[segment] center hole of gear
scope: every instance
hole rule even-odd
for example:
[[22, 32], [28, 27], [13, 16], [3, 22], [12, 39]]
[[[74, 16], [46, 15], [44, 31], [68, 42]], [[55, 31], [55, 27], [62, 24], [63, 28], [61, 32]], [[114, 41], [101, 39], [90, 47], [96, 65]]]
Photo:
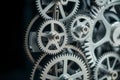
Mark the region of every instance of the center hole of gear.
[[67, 5], [68, 4], [68, 0], [61, 0], [61, 4], [63, 5]]

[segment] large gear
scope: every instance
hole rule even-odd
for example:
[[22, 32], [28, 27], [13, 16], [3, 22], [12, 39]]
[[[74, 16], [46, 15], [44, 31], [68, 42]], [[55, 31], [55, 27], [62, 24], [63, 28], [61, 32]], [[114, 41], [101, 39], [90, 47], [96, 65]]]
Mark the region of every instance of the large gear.
[[[36, 31], [38, 30], [32, 30], [32, 28], [38, 27], [34, 25], [37, 24], [39, 22], [40, 16], [38, 15], [36, 15], [31, 21], [27, 28], [25, 32], [24, 44], [24, 48], [28, 58], [29, 59], [31, 63], [35, 63], [37, 58], [40, 56], [39, 54], [41, 54], [41, 50], [40, 52], [38, 45], [37, 47], [37, 42], [36, 37], [37, 39]], [[30, 38], [30, 36], [31, 36], [31, 37]], [[37, 54], [37, 57], [36, 56]]]
[[[50, 59], [50, 62], [49, 60], [47, 64], [43, 69], [43, 70], [41, 74], [41, 79], [44, 80], [48, 79], [51, 80], [66, 80], [66, 79], [70, 80], [74, 80], [78, 79], [81, 80], [79, 79], [85, 80], [89, 80], [89, 76], [88, 71], [85, 64], [83, 60], [79, 59], [81, 58], [79, 57], [74, 54], [75, 55], [69, 54], [62, 54], [60, 55], [59, 55], [54, 58]], [[56, 72], [58, 68], [62, 68], [62, 72], [60, 73]], [[51, 72], [51, 68], [53, 70], [54, 68], [55, 70]], [[69, 64], [72, 63], [72, 64], [70, 67]], [[74, 65], [75, 67], [72, 66]]]
[[38, 35], [37, 39], [39, 47], [45, 52], [49, 54], [56, 54], [63, 50], [65, 45], [66, 45], [67, 41], [67, 35], [66, 30], [64, 25], [58, 21], [54, 20], [49, 20], [45, 22], [41, 25], [39, 30], [38, 31]]
[[54, 17], [53, 13], [54, 15], [54, 10], [57, 10], [55, 9], [53, 8], [57, 8], [58, 14], [59, 12], [59, 19], [60, 21], [64, 21], [72, 17], [77, 11], [79, 4], [79, 0], [43, 0], [45, 1], [41, 0], [36, 0], [37, 7], [40, 14], [46, 19], [53, 19]]
[[[91, 13], [92, 15], [93, 18], [94, 16], [94, 27], [92, 27], [92, 30], [88, 39], [87, 38], [87, 43], [85, 43], [86, 48], [85, 48], [87, 59], [88, 59], [90, 64], [91, 64], [91, 67], [94, 67], [96, 63], [98, 57], [101, 55], [102, 51], [104, 52], [112, 50], [114, 51], [113, 48], [116, 48], [116, 46], [112, 45], [115, 44], [115, 42], [114, 43], [113, 38], [115, 39], [115, 36], [113, 36], [113, 32], [118, 30], [115, 29], [119, 28], [114, 26], [117, 26], [119, 24], [120, 18], [118, 16], [114, 7], [118, 5], [120, 5], [120, 2], [115, 2], [113, 3], [112, 3], [106, 6], [107, 7], [102, 7], [102, 9], [101, 10], [97, 10], [97, 8], [93, 8], [95, 9], [91, 11], [95, 11]], [[117, 49], [118, 47], [119, 49], [119, 44], [120, 43], [116, 43], [117, 44]], [[117, 33], [117, 35], [119, 38], [119, 33]], [[118, 39], [117, 37], [117, 40], [114, 41], [116, 41], [118, 42]], [[113, 44], [111, 44], [112, 42]], [[116, 35], [116, 32], [115, 33]]]
[[94, 72], [94, 79], [97, 80], [119, 80], [120, 78], [120, 56], [115, 52], [106, 52], [108, 53], [103, 53], [105, 54], [101, 57], [100, 58], [97, 62]]
[[[73, 54], [80, 57], [85, 63], [86, 67], [87, 67], [88, 73], [89, 75], [91, 73], [88, 63], [88, 62], [85, 56], [80, 49], [77, 48], [71, 45], [66, 45], [64, 49], [61, 54], [63, 54], [63, 55], [67, 53], [68, 54], [70, 55]], [[40, 57], [36, 63], [32, 71], [31, 75], [30, 80], [36, 80], [36, 76], [36, 75], [41, 73], [41, 69], [42, 69], [44, 63], [45, 65], [46, 61], [51, 61], [49, 60], [51, 57], [55, 57], [53, 56], [51, 56], [49, 55], [44, 54], [41, 56]], [[61, 72], [61, 69], [57, 69], [56, 71]], [[71, 63], [68, 67], [71, 65], [73, 65], [73, 63]], [[40, 75], [37, 76], [38, 78], [39, 76]], [[59, 55], [60, 55], [60, 54], [59, 53]]]
[[71, 24], [70, 30], [71, 36], [72, 36], [74, 40], [82, 42], [86, 40], [89, 35], [89, 34], [91, 30], [92, 25], [93, 27], [93, 22], [91, 18], [90, 17], [86, 15], [81, 14], [77, 16], [76, 15], [75, 20], [74, 18]]

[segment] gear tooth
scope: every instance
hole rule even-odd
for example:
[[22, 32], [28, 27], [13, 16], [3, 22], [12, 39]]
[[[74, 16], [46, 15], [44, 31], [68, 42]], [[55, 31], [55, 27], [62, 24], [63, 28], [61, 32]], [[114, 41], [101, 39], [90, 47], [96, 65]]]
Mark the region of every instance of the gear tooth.
[[85, 51], [89, 51], [90, 50], [88, 46], [87, 48], [86, 46]]

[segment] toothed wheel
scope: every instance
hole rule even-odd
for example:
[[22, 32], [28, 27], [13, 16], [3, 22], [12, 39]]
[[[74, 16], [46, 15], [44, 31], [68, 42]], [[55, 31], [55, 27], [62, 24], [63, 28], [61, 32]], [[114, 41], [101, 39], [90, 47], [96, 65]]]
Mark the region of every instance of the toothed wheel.
[[38, 31], [38, 35], [37, 39], [39, 47], [45, 52], [49, 54], [56, 54], [63, 50], [65, 45], [66, 45], [67, 41], [67, 37], [66, 30], [64, 25], [58, 21], [54, 20], [49, 20], [45, 22], [44, 22]]
[[79, 4], [79, 0], [36, 0], [37, 7], [40, 14], [46, 19], [53, 19], [54, 17], [54, 12], [56, 11], [53, 11], [57, 9], [58, 15], [59, 13], [59, 18], [57, 18], [61, 21], [64, 21], [72, 17], [77, 11]]
[[[74, 57], [77, 58], [78, 56], [78, 61], [80, 57], [80, 60], [84, 61], [84, 65], [86, 66], [87, 72], [87, 76], [89, 73], [89, 77], [91, 72], [88, 64], [88, 62], [85, 56], [81, 51], [81, 50], [76, 47], [75, 47], [71, 45], [66, 45], [64, 49], [61, 53], [57, 55], [59, 57], [58, 55], [62, 55], [63, 56], [57, 59], [57, 58], [53, 61], [58, 61], [56, 63], [52, 62], [55, 64], [51, 65], [51, 64], [48, 65], [55, 66], [53, 65], [58, 63], [59, 64], [59, 60], [60, 61], [60, 65], [59, 66], [58, 64], [59, 68], [60, 69], [55, 69], [55, 67], [50, 69], [50, 72], [53, 73], [54, 72], [62, 74], [63, 70], [63, 69], [64, 68], [60, 67], [61, 66], [63, 66], [63, 62], [62, 64], [61, 60], [58, 59], [61, 59], [63, 57], [67, 59], [66, 57], [67, 55], [68, 59], [71, 59], [71, 58], [72, 57]], [[50, 60], [50, 63], [53, 58], [54, 57], [56, 56], [49, 55], [43, 55], [41, 59], [41, 56], [39, 60], [38, 58], [38, 60], [34, 66], [31, 74], [30, 80], [39, 80], [40, 79], [40, 75], [42, 68], [43, 66], [44, 68], [44, 64], [49, 63]], [[71, 61], [69, 61], [69, 66], [68, 64], [67, 69], [70, 69], [68, 71], [70, 72], [68, 73], [73, 73], [73, 71], [71, 67], [74, 67], [75, 63], [75, 59], [74, 61]], [[68, 54], [65, 56], [63, 55]], [[83, 65], [81, 62], [80, 63]], [[70, 58], [69, 56], [71, 56]], [[75, 58], [72, 59], [72, 60], [74, 59]], [[77, 62], [76, 64], [78, 64]]]
[[[120, 19], [116, 11], [115, 6], [116, 6], [120, 5], [120, 2], [115, 2], [113, 3], [112, 3], [106, 6], [107, 7], [102, 7], [99, 11], [95, 9], [98, 9], [96, 8], [94, 9], [92, 13], [93, 15], [91, 16], [95, 16], [94, 19], [94, 28], [93, 26], [89, 37], [88, 39], [87, 37], [87, 42], [85, 44], [86, 48], [85, 48], [87, 59], [88, 59], [90, 64], [91, 64], [91, 67], [94, 67], [99, 56], [101, 56], [103, 52], [113, 51], [118, 52], [120, 50], [119, 45], [119, 43], [115, 43], [119, 41], [119, 33], [117, 32], [118, 28], [118, 26], [116, 26], [120, 23]], [[114, 36], [112, 35], [117, 34]]]
[[30, 22], [25, 32], [24, 41], [24, 48], [27, 55], [28, 59], [31, 63], [35, 63], [38, 58], [41, 54], [42, 53], [44, 52], [41, 52], [38, 46], [37, 41], [37, 32], [38, 28], [37, 30], [38, 25], [41, 25], [39, 24], [41, 21], [40, 17], [41, 16], [37, 15], [34, 17], [33, 18]]
[[108, 53], [103, 53], [105, 54], [101, 57], [100, 58], [98, 61], [94, 71], [94, 79], [97, 80], [119, 80], [120, 78], [120, 57], [117, 53], [113, 52], [106, 52]]
[[81, 15], [83, 14], [76, 16], [75, 20], [74, 18], [71, 24], [70, 31], [71, 35], [73, 38], [73, 39], [81, 42], [82, 40], [82, 42], [86, 40], [87, 36], [88, 37], [91, 30], [91, 28], [93, 24], [92, 19], [86, 15]]
[[[58, 55], [53, 58], [49, 60], [43, 69], [43, 71], [42, 71], [40, 79], [45, 80], [67, 80], [65, 79], [70, 80], [78, 80], [76, 79], [81, 80], [79, 79], [85, 80], [89, 80], [89, 76], [87, 75], [89, 75], [85, 64], [83, 60], [79, 59], [81, 58], [77, 56], [72, 54], [60, 54], [62, 55]], [[58, 73], [57, 71], [58, 69], [62, 69], [62, 72]], [[69, 64], [73, 63], [72, 64], [72, 65]], [[67, 66], [71, 65], [70, 66], [70, 67]]]

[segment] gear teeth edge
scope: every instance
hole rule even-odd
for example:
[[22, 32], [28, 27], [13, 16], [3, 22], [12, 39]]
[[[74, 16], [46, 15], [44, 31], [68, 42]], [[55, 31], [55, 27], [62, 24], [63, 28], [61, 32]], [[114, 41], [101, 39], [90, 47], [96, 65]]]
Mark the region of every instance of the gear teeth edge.
[[31, 74], [33, 75], [30, 75], [30, 80], [33, 80], [34, 79], [34, 75], [32, 74], [35, 74], [35, 70], [36, 70], [41, 60], [41, 56], [45, 55], [46, 54], [42, 54], [36, 61], [33, 66]]

